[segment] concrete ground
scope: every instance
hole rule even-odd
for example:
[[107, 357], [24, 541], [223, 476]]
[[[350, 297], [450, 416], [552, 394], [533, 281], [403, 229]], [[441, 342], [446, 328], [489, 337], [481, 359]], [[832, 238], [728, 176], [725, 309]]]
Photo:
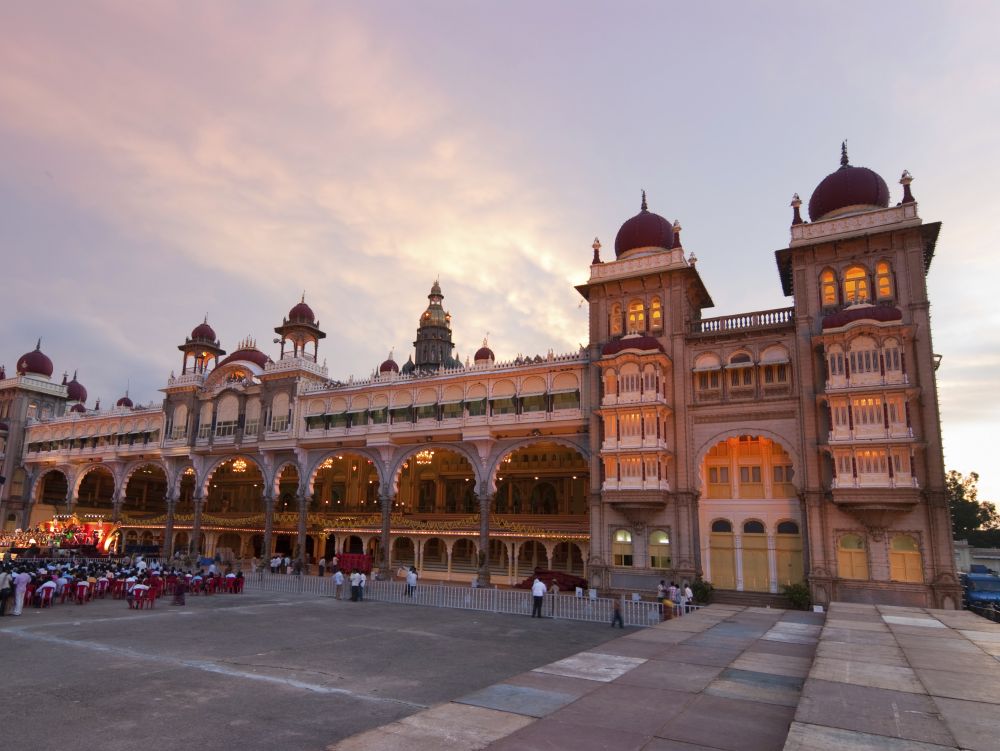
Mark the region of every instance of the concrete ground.
[[100, 600], [81, 606], [65, 604], [44, 610], [26, 608], [21, 617], [0, 617], [0, 722], [6, 747], [160, 751], [177, 748], [294, 750], [323, 749], [337, 741], [408, 716], [547, 663], [596, 647], [621, 633], [603, 625], [444, 609], [399, 606], [374, 602], [354, 603], [310, 596], [246, 593], [187, 598], [186, 607], [171, 607], [162, 599], [153, 610], [129, 611], [124, 601]]

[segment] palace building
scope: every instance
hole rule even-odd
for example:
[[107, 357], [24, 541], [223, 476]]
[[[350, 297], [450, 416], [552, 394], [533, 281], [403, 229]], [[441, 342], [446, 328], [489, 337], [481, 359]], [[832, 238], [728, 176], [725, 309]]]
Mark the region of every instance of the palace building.
[[946, 495], [926, 279], [941, 225], [922, 221], [905, 171], [897, 203], [876, 171], [851, 165], [844, 148], [839, 168], [819, 182], [808, 203], [808, 223], [794, 197], [789, 245], [774, 253], [786, 306], [724, 317], [704, 316], [714, 304], [678, 225], [649, 210], [644, 194], [640, 211], [617, 230], [613, 257], [595, 240], [587, 280], [576, 288], [589, 305], [589, 344], [578, 351], [497, 361], [486, 342], [464, 365], [456, 357], [442, 289], [435, 280], [418, 325], [413, 354], [400, 366], [391, 355], [369, 377], [332, 381], [318, 353], [326, 333], [303, 297], [274, 328], [281, 345], [270, 355], [245, 338], [229, 354], [206, 319], [179, 344], [178, 369], [164, 382], [162, 405], [136, 407], [126, 395], [110, 408], [90, 408], [78, 377], [58, 383], [40, 345], [20, 358], [11, 377], [0, 376], [0, 517], [7, 532], [67, 513], [103, 521], [124, 546], [158, 546], [164, 555], [181, 548], [242, 558], [303, 550], [310, 557], [369, 552], [386, 569], [415, 564], [426, 578], [516, 583], [539, 568], [578, 573], [596, 586], [627, 591], [652, 590], [659, 580], [705, 578], [718, 589], [775, 593], [785, 584], [807, 582], [815, 602], [862, 601], [954, 608], [960, 604]]

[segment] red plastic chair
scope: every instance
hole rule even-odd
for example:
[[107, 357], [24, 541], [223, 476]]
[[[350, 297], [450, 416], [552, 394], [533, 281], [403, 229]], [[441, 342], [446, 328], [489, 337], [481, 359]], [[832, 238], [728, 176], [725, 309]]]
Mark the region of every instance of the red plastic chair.
[[203, 585], [203, 581], [197, 580], [193, 579], [189, 583], [189, 593], [193, 595], [198, 595], [202, 590]]
[[174, 575], [168, 575], [165, 580], [164, 593], [169, 594], [173, 594], [176, 584], [178, 576]]
[[152, 588], [145, 590], [134, 590], [133, 595], [133, 600], [130, 606], [136, 609], [143, 609], [144, 605], [146, 607], [152, 608], [156, 597], [154, 590]]
[[63, 588], [60, 599], [60, 603], [65, 603], [67, 599], [71, 599], [74, 598], [75, 590], [75, 583], [69, 580]]
[[94, 596], [104, 600], [109, 588], [109, 581], [105, 578], [101, 578], [96, 582]]
[[40, 590], [40, 594], [39, 607], [42, 608], [49, 607], [52, 605], [53, 595], [56, 589], [52, 588], [45, 588]]
[[90, 588], [88, 583], [82, 581], [76, 583], [76, 595], [75, 597], [77, 604], [82, 605], [89, 599], [89, 594]]
[[236, 578], [232, 580], [233, 582], [232, 591], [237, 594], [243, 592], [244, 578]]
[[122, 599], [125, 595], [125, 581], [121, 579], [115, 579], [112, 584], [112, 595], [113, 599]]

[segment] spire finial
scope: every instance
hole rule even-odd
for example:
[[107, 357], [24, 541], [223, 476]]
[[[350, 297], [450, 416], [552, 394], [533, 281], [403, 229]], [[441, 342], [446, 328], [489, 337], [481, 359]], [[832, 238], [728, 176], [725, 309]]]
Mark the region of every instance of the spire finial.
[[798, 194], [799, 193], [794, 193], [790, 205], [793, 209], [793, 219], [792, 224], [795, 225], [803, 223], [801, 216], [800, 209], [802, 202]]
[[77, 369], [74, 369], [73, 378], [74, 381], [77, 380]]
[[206, 324], [207, 324], [207, 312], [206, 312], [203, 319], [203, 323]]
[[303, 289], [300, 302], [303, 303], [304, 303], [304, 298], [305, 292]]
[[646, 193], [644, 189], [641, 192], [641, 211], [648, 211]]
[[849, 166], [849, 162], [846, 143], [846, 139], [842, 141], [841, 152], [841, 157], [840, 164], [841, 162], [841, 167], [845, 167]]
[[906, 204], [915, 202], [911, 190], [910, 185], [914, 179], [908, 170], [904, 170], [899, 182], [903, 186], [904, 194], [903, 199], [901, 203]]
[[592, 247], [594, 252], [592, 264], [597, 264], [601, 263], [601, 261], [599, 253], [602, 246], [598, 238], [595, 237]]
[[36, 344], [36, 351], [40, 351], [40, 346], [41, 338], [39, 337]]

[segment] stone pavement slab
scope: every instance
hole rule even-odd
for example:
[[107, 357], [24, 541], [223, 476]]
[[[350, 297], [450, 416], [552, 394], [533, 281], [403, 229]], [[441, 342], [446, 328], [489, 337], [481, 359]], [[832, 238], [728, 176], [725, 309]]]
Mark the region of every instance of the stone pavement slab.
[[654, 660], [639, 666], [620, 677], [615, 682], [629, 685], [696, 693], [704, 690], [722, 671], [722, 667], [671, 662], [667, 663]]
[[947, 698], [935, 697], [934, 701], [943, 718], [947, 723], [960, 747], [969, 751], [996, 751], [1000, 746], [1000, 709], [995, 705]]
[[536, 722], [490, 745], [490, 751], [525, 751], [529, 750], [562, 751], [638, 751], [644, 748], [651, 738], [647, 735], [622, 728], [605, 728], [579, 725], [571, 722], [560, 721], [557, 715]]
[[823, 726], [812, 725], [795, 722], [790, 729], [784, 751], [946, 751], [952, 751], [956, 747], [919, 742], [913, 740], [894, 738], [882, 735], [873, 735]]
[[849, 684], [922, 694], [926, 692], [912, 669], [908, 667], [897, 667], [856, 661], [836, 660], [817, 656], [808, 677], [821, 680], [834, 681]]
[[804, 686], [795, 717], [797, 722], [815, 725], [820, 725], [873, 734], [954, 746], [954, 738], [938, 712], [938, 707], [930, 697], [920, 694], [879, 689], [822, 680], [811, 680]]
[[782, 748], [794, 713], [794, 709], [778, 705], [700, 694], [695, 697], [674, 720], [665, 726], [657, 733], [658, 737], [698, 744], [728, 751], [769, 751]]
[[456, 703], [466, 704], [539, 718], [547, 715], [578, 699], [579, 695], [504, 683], [498, 683], [455, 700]]
[[558, 712], [557, 720], [585, 727], [621, 729], [651, 737], [666, 723], [672, 720], [692, 699], [694, 695], [690, 693], [635, 686], [616, 682], [582, 698]]
[[564, 659], [535, 669], [536, 672], [547, 673], [604, 682], [609, 682], [635, 667], [645, 662], [643, 658], [638, 658], [589, 652], [583, 652]]
[[736, 669], [760, 672], [797, 678], [805, 678], [808, 674], [813, 660], [806, 657], [800, 657], [758, 653], [746, 651], [732, 663], [731, 667]]
[[795, 708], [798, 703], [803, 679], [767, 673], [732, 668], [728, 668], [706, 688], [705, 693], [711, 695], [780, 705]]
[[817, 645], [816, 656], [836, 660], [856, 661], [907, 668], [910, 664], [903, 652], [898, 646], [887, 646], [855, 644], [829, 640], [823, 640]]
[[[962, 672], [917, 668], [915, 673], [931, 696], [1000, 704], [1000, 665], [998, 665], [997, 676], [985, 677]], [[996, 711], [1000, 712], [1000, 707], [996, 707]]]
[[585, 695], [601, 687], [603, 683], [595, 681], [532, 671], [528, 671], [508, 678], [502, 683], [512, 685], [533, 687], [543, 690], [569, 694], [578, 697]]

